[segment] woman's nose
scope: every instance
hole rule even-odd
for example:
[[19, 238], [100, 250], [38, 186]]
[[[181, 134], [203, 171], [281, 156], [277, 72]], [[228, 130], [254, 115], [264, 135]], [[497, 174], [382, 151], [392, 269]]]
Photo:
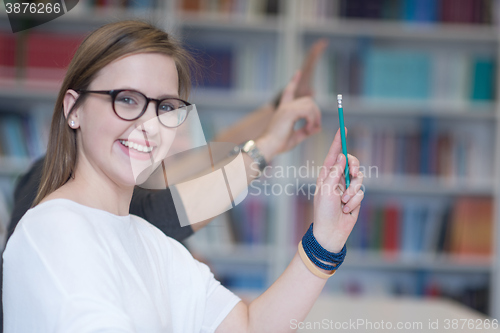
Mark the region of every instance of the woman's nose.
[[144, 114], [138, 119], [138, 124], [142, 130], [146, 132], [148, 135], [152, 136], [157, 134], [159, 130], [160, 123], [156, 113], [156, 105], [154, 101], [151, 101], [148, 105], [146, 110]]

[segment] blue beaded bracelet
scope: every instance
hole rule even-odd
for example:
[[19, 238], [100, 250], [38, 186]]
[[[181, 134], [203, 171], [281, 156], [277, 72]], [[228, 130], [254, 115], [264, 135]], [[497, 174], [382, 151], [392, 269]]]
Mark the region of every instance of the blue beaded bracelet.
[[[309, 259], [318, 267], [329, 271], [338, 269], [343, 262], [346, 255], [346, 247], [345, 245], [339, 253], [334, 253], [330, 252], [322, 247], [317, 241], [314, 236], [313, 231], [313, 222], [302, 239], [302, 244], [305, 252]], [[325, 263], [335, 264], [333, 265], [329, 265]]]

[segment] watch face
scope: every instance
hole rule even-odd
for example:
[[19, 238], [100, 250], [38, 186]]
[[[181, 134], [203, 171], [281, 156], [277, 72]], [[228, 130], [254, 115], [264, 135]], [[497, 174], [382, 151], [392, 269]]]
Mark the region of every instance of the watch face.
[[243, 147], [243, 151], [246, 152], [247, 152], [252, 149], [255, 145], [254, 141], [253, 140], [249, 140], [248, 143], [247, 141]]

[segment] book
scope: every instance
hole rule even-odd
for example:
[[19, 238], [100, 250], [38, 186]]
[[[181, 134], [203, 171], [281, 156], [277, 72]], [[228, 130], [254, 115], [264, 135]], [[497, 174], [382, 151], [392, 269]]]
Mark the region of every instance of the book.
[[402, 17], [405, 21], [414, 22], [427, 22], [429, 23], [436, 22], [438, 17], [438, 1], [434, 0], [402, 0]]
[[16, 59], [17, 51], [16, 53], [17, 43], [17, 39], [15, 35], [6, 33], [0, 33], [0, 80], [13, 80], [16, 76]]
[[41, 86], [50, 82], [54, 82], [54, 87], [61, 83], [66, 71], [66, 69], [83, 39], [82, 35], [54, 33], [47, 34], [34, 32], [36, 33], [30, 33], [27, 39], [26, 64], [26, 76], [27, 84], [37, 83]]
[[492, 255], [493, 208], [492, 200], [489, 198], [465, 197], [457, 200], [452, 213], [450, 232], [450, 253], [459, 256], [477, 255], [484, 256], [488, 256]]
[[419, 51], [413, 52], [401, 50], [377, 49], [370, 49], [366, 55], [365, 70], [363, 82], [363, 95], [369, 98], [387, 98], [410, 99], [429, 99], [431, 95], [430, 93], [431, 79], [431, 59], [428, 54]]
[[492, 12], [493, 0], [374, 0], [341, 0], [339, 13], [340, 17], [362, 19], [393, 20], [397, 20], [405, 22], [432, 23], [436, 22], [443, 23], [482, 24], [491, 24], [492, 20]]
[[488, 101], [494, 99], [494, 92], [495, 64], [494, 59], [486, 57], [474, 57], [472, 64], [473, 71], [472, 78], [472, 86], [470, 99], [474, 101]]
[[383, 251], [395, 253], [400, 250], [400, 211], [397, 205], [389, 203], [384, 210], [384, 217], [382, 239], [382, 247]]
[[[234, 15], [245, 17], [252, 19], [264, 16], [275, 16], [280, 14], [281, 9], [279, 0], [181, 0], [179, 3], [179, 9], [182, 11], [195, 13], [208, 14], [212, 13]], [[154, 6], [154, 1], [150, 6]]]
[[2, 140], [1, 144], [2, 146], [2, 150], [6, 156], [17, 157], [28, 157], [28, 150], [25, 136], [23, 130], [23, 124], [22, 115], [14, 114], [7, 114], [1, 116], [0, 129], [0, 133]]

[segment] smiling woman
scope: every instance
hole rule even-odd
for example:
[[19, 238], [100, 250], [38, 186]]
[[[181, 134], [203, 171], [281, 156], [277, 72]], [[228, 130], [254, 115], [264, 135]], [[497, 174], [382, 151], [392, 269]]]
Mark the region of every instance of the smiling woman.
[[[169, 152], [178, 128], [188, 117], [191, 106], [187, 101], [190, 57], [168, 34], [148, 24], [135, 21], [126, 21], [107, 25], [90, 34], [77, 51], [69, 67], [57, 99], [52, 120], [51, 134], [40, 187], [34, 205], [22, 218], [8, 242], [4, 253], [3, 282], [4, 332], [176, 332], [291, 332], [290, 319], [302, 321], [316, 300], [328, 277], [333, 275], [345, 256], [345, 243], [357, 219], [362, 198], [362, 177], [357, 173], [360, 161], [349, 155], [352, 182], [343, 199], [350, 212], [342, 212], [343, 203], [336, 188], [343, 185], [346, 160], [341, 151], [340, 131], [335, 137], [317, 181], [318, 193], [315, 197], [314, 212], [315, 219], [288, 268], [272, 286], [248, 306], [216, 280], [207, 266], [195, 260], [180, 243], [167, 236], [140, 217], [128, 213], [134, 187], [139, 181], [137, 175], [146, 175], [162, 162]], [[271, 128], [286, 139], [296, 119], [304, 116], [307, 109], [319, 112], [313, 101], [308, 99], [292, 100], [299, 80], [297, 75], [285, 90]], [[287, 124], [281, 120], [283, 113], [293, 113]], [[271, 144], [265, 133], [260, 142]], [[317, 122], [310, 117], [310, 126]]]
[[154, 169], [164, 158], [174, 138], [177, 127], [186, 119], [190, 104], [179, 97], [186, 96], [190, 83], [187, 69], [191, 58], [167, 34], [145, 23], [130, 21], [104, 26], [93, 33], [82, 43], [70, 65], [55, 107], [49, 146], [40, 189], [33, 208], [23, 217], [9, 241], [4, 257], [4, 314], [5, 332], [91, 332], [95, 331], [148, 332], [195, 332], [203, 330], [213, 331], [239, 300], [215, 280], [208, 267], [194, 260], [184, 247], [171, 239], [142, 219], [128, 213], [132, 192], [142, 168]]
[[[77, 174], [91, 175], [96, 182], [104, 183], [110, 180], [118, 186], [123, 185], [133, 186], [137, 184], [136, 175], [141, 174], [143, 170], [153, 164], [153, 168], [161, 162], [166, 155], [175, 135], [175, 126], [168, 127], [159, 120], [158, 115], [162, 106], [162, 113], [176, 114], [186, 111], [187, 102], [182, 102], [183, 109], [166, 108], [168, 99], [154, 99], [151, 104], [148, 98], [138, 91], [143, 91], [152, 96], [178, 96], [178, 76], [176, 66], [172, 57], [156, 53], [139, 53], [124, 56], [104, 67], [90, 84], [87, 90], [79, 89], [80, 94], [71, 89], [67, 91], [63, 101], [66, 119], [74, 122], [73, 130], [79, 129], [77, 133], [78, 161], [74, 179], [70, 179], [59, 191], [69, 188], [75, 188], [74, 182], [78, 183]], [[82, 94], [87, 99], [77, 107], [73, 107]], [[105, 91], [110, 88], [118, 87], [109, 94], [94, 93]], [[49, 200], [59, 193], [53, 193], [44, 199]], [[128, 213], [128, 207], [122, 212], [116, 212], [122, 215]], [[170, 118], [178, 118], [174, 115]], [[122, 89], [128, 87], [127, 91]], [[128, 144], [128, 148], [123, 143]]]

